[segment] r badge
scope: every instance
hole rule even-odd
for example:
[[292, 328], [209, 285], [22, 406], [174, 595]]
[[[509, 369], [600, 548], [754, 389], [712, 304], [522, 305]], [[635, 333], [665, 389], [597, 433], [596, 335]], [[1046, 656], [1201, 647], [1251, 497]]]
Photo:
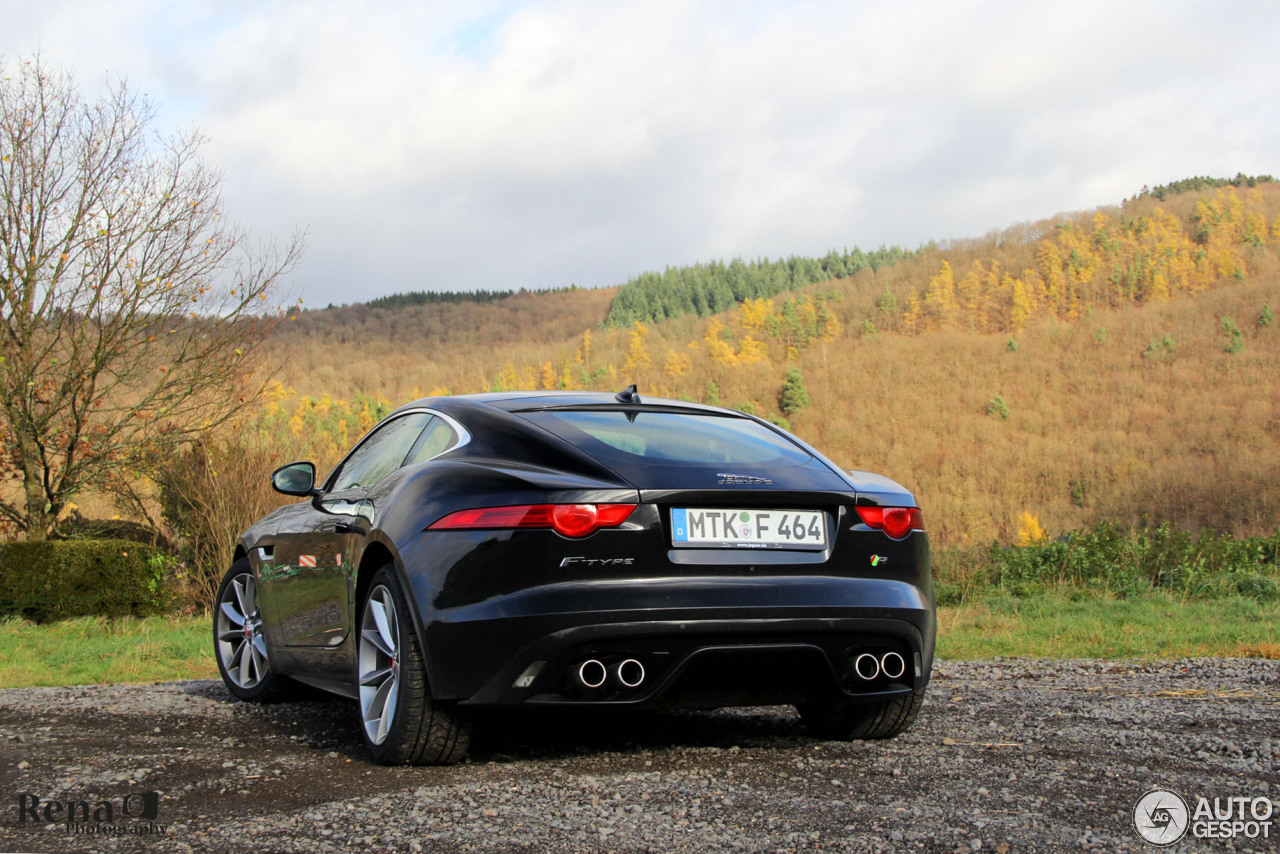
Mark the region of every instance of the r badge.
[[888, 562], [888, 558], [883, 556], [873, 555], [870, 559], [870, 564], [874, 567]]

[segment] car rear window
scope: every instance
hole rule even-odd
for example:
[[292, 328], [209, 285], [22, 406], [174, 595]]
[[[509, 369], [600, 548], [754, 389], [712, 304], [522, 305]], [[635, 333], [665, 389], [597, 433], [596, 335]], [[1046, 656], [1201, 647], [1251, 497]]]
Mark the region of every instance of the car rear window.
[[644, 412], [613, 410], [544, 410], [521, 413], [525, 417], [603, 462], [626, 466], [641, 466], [646, 464], [796, 466], [810, 462], [811, 456], [797, 445], [755, 421], [739, 417], [670, 412]]

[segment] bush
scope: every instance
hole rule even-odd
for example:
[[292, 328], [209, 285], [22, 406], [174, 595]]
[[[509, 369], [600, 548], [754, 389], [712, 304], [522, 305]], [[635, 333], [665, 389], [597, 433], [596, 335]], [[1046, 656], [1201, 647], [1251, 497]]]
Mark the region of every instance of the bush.
[[985, 552], [940, 552], [934, 557], [939, 587], [953, 600], [965, 599], [980, 591], [997, 588], [1017, 596], [1037, 596], [1051, 590], [1075, 589], [1097, 591], [1124, 598], [1159, 590], [1192, 598], [1217, 598], [1241, 595], [1267, 602], [1280, 597], [1280, 535], [1239, 539], [1204, 531], [1194, 535], [1167, 525], [1133, 531], [1102, 523], [1089, 530], [1075, 532], [1058, 540], [1011, 548], [995, 543]]
[[0, 614], [18, 616], [39, 623], [79, 616], [147, 616], [166, 612], [174, 607], [173, 580], [174, 559], [156, 547], [129, 541], [112, 539], [18, 542], [0, 544]]
[[221, 439], [194, 443], [159, 466], [160, 501], [165, 520], [177, 536], [180, 553], [189, 568], [189, 576], [182, 592], [186, 604], [202, 609], [211, 609], [221, 577], [231, 563], [238, 536], [252, 523], [289, 499], [272, 491], [269, 472], [288, 460], [289, 451], [267, 446], [248, 437], [242, 440]]
[[1226, 352], [1234, 354], [1239, 352], [1244, 349], [1243, 333], [1241, 329], [1237, 326], [1231, 317], [1227, 316], [1223, 316], [1220, 320], [1221, 327], [1227, 335], [1229, 339], [1226, 349]]

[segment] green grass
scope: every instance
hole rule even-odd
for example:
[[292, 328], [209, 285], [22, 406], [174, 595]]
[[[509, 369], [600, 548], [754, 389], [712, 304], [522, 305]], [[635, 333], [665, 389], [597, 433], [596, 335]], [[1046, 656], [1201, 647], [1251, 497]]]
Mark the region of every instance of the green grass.
[[1092, 591], [1057, 591], [1045, 596], [1022, 598], [992, 593], [958, 606], [938, 608], [938, 657], [949, 659], [976, 659], [996, 656], [1046, 658], [1132, 658], [1147, 659], [1214, 656], [1280, 659], [1280, 603], [1239, 596], [1213, 599], [1187, 599], [1159, 592], [1128, 598], [1115, 598]]
[[[1210, 656], [1280, 658], [1280, 602], [1263, 602], [1243, 596], [1194, 601], [1159, 592], [1121, 599], [1086, 590], [1058, 591], [1046, 596], [1019, 598], [992, 592], [961, 605], [939, 608], [938, 656], [947, 660], [994, 657], [1147, 659]], [[153, 617], [138, 619], [78, 618], [39, 626], [20, 620], [0, 621], [0, 688], [217, 678], [207, 617]]]
[[1060, 595], [1062, 590], [1089, 590], [1102, 597], [1126, 599], [1165, 594], [1196, 600], [1247, 597], [1262, 602], [1280, 600], [1280, 534], [1240, 539], [1206, 530], [1192, 533], [1166, 525], [1137, 529], [1127, 529], [1101, 522], [1091, 529], [1073, 532], [1061, 538], [1013, 548], [994, 543], [987, 548], [961, 550], [940, 549], [934, 553], [932, 565], [940, 605], [970, 604], [1000, 593], [1031, 601]]
[[25, 620], [10, 619], [0, 622], [0, 688], [109, 683], [151, 682], [193, 678], [217, 678], [217, 671], [212, 652], [211, 623], [207, 617], [158, 616], [154, 617], [110, 619], [98, 617], [80, 617], [38, 626]]

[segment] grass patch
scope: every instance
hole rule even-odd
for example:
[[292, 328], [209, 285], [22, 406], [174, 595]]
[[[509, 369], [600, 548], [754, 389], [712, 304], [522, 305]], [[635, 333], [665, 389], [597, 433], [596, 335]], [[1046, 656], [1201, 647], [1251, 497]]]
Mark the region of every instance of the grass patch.
[[1245, 597], [1264, 602], [1280, 600], [1280, 534], [1240, 539], [1206, 530], [1194, 534], [1166, 525], [1137, 529], [1126, 529], [1102, 522], [1093, 528], [1023, 546], [1007, 547], [994, 542], [988, 549], [938, 550], [932, 559], [939, 604], [946, 605], [980, 602], [997, 593], [1032, 601], [1061, 595], [1062, 591], [1088, 591], [1102, 597], [1127, 598], [1164, 594], [1197, 599], [1223, 599]]
[[[1043, 596], [1017, 597], [994, 590], [958, 605], [939, 607], [938, 657], [945, 659], [973, 659], [993, 657], [1143, 659], [1220, 656], [1280, 659], [1280, 603], [1241, 596], [1212, 599], [1186, 599], [1159, 591], [1123, 599], [1088, 589], [1057, 590]], [[38, 626], [15, 618], [0, 622], [0, 688], [164, 681], [179, 679], [217, 678], [208, 617], [78, 618]]]
[[218, 674], [212, 651], [210, 620], [205, 617], [159, 616], [142, 618], [81, 617], [40, 625], [14, 618], [0, 622], [0, 688], [111, 683], [150, 682], [197, 678], [216, 678]]
[[1117, 598], [1096, 592], [1060, 590], [1040, 597], [1021, 597], [992, 593], [957, 606], [939, 607], [937, 656], [946, 659], [977, 659], [994, 657], [1156, 659], [1217, 656], [1280, 659], [1280, 603], [1241, 596], [1192, 600], [1158, 592], [1130, 598]]

